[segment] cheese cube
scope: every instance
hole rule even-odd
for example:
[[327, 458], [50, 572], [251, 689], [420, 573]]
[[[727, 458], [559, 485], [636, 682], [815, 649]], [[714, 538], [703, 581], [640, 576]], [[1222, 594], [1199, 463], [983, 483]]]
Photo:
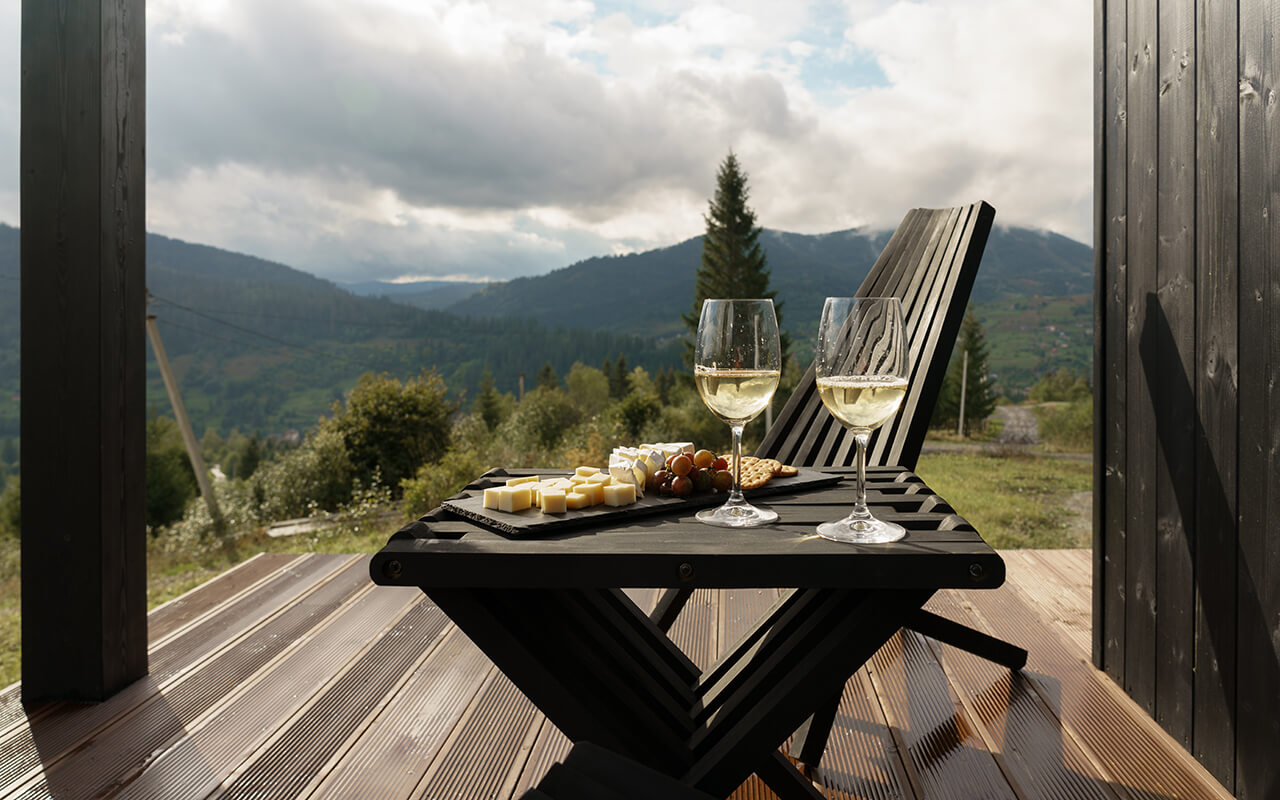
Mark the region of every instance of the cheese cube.
[[571, 510], [577, 510], [587, 508], [591, 505], [590, 498], [575, 491], [576, 492], [570, 492], [565, 495], [566, 507]]
[[603, 487], [604, 497], [604, 504], [614, 507], [632, 504], [636, 502], [636, 495], [635, 486], [631, 484], [613, 484]]
[[486, 488], [483, 493], [483, 507], [486, 509], [498, 509], [498, 499], [501, 487], [494, 487], [492, 488]]
[[540, 480], [539, 476], [535, 475], [531, 476], [526, 476], [509, 478], [506, 482], [506, 486], [516, 486], [528, 483], [535, 483]]
[[531, 492], [529, 488], [522, 486], [505, 486], [499, 488], [498, 501], [498, 510], [511, 513], [528, 509], [532, 503]]
[[583, 466], [578, 466], [575, 471], [576, 476], [585, 477], [600, 473], [599, 469], [595, 467]]
[[541, 492], [541, 509], [543, 513], [552, 513], [556, 514], [565, 513], [568, 507], [567, 502], [567, 496], [564, 490], [556, 489], [546, 489]]
[[587, 482], [577, 486], [574, 491], [587, 497], [590, 505], [597, 505], [604, 502], [604, 485], [596, 482]]
[[610, 483], [612, 479], [611, 473], [601, 472], [596, 472], [598, 473], [586, 477], [586, 482], [591, 483], [597, 483], [601, 485], [606, 485]]

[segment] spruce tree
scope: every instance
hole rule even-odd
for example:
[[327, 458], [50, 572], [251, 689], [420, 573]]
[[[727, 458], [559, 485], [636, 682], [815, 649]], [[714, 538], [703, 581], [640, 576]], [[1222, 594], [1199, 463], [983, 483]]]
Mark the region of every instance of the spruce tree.
[[491, 373], [487, 365], [483, 373], [476, 402], [476, 409], [488, 430], [493, 430], [501, 421], [502, 410], [500, 397], [495, 387]]
[[610, 394], [612, 397], [620, 399], [626, 397], [629, 392], [628, 376], [629, 372], [625, 355], [620, 354], [614, 366], [612, 373], [609, 374]]
[[[765, 253], [758, 240], [763, 228], [756, 225], [756, 215], [747, 205], [749, 193], [747, 176], [742, 170], [735, 154], [731, 150], [720, 166], [717, 176], [717, 187], [704, 218], [706, 224], [700, 265], [695, 276], [695, 290], [691, 312], [681, 315], [691, 335], [687, 343], [686, 356], [691, 362], [693, 353], [692, 339], [696, 333], [703, 301], [707, 299], [740, 298], [775, 298], [776, 291], [769, 288], [770, 273]], [[785, 362], [789, 347], [789, 337], [782, 333], [782, 355]], [[780, 326], [782, 320], [781, 303], [775, 302], [775, 311]]]
[[[970, 304], [960, 330], [956, 349], [951, 360], [939, 395], [932, 422], [934, 426], [953, 429], [959, 424], [961, 386], [965, 389], [964, 405], [965, 433], [980, 425], [994, 413], [996, 400], [989, 377], [989, 351], [982, 326]], [[962, 380], [966, 351], [968, 355], [968, 380]]]
[[540, 388], [553, 389], [559, 387], [559, 378], [549, 359], [538, 372], [536, 380], [536, 386]]

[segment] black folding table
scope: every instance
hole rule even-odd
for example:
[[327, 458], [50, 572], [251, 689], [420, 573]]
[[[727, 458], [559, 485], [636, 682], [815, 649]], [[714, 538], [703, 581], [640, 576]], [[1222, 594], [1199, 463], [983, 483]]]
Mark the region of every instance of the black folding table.
[[[874, 513], [908, 528], [907, 538], [893, 544], [853, 545], [827, 541], [813, 534], [816, 524], [848, 513], [853, 495], [853, 472], [844, 470], [836, 483], [758, 500], [779, 513], [778, 524], [741, 531], [698, 524], [691, 508], [678, 505], [662, 513], [531, 538], [513, 537], [441, 509], [399, 531], [371, 561], [371, 578], [380, 585], [419, 586], [572, 741], [589, 740], [658, 769], [714, 796], [726, 797], [754, 771], [783, 799], [822, 797], [777, 749], [798, 726], [841, 689], [848, 677], [903, 626], [925, 614], [921, 606], [940, 588], [995, 588], [1004, 581], [1004, 563], [967, 522], [911, 472], [890, 466], [868, 469], [869, 501]], [[783, 587], [790, 590], [717, 662], [704, 671], [693, 664], [621, 588], [678, 586], [701, 588]], [[464, 497], [509, 474], [499, 470], [469, 486]]]

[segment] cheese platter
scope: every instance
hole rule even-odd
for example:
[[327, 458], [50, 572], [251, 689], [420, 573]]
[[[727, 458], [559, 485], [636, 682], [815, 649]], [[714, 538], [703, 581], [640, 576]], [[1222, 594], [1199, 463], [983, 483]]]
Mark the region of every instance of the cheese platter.
[[[500, 508], [492, 493], [487, 504], [484, 493], [500, 490], [511, 480], [506, 472], [499, 471], [473, 484], [465, 491], [441, 504], [445, 510], [481, 524], [500, 533], [514, 537], [530, 537], [549, 536], [585, 526], [615, 524], [656, 514], [692, 512], [703, 507], [722, 504], [727, 496], [722, 492], [711, 491], [680, 497], [651, 491], [629, 504], [611, 505], [603, 503], [548, 514], [532, 503], [518, 510], [520, 499], [513, 505], [507, 499]], [[757, 488], [744, 490], [744, 494], [753, 501], [759, 498], [836, 484], [843, 476], [806, 468], [798, 468], [776, 476]], [[575, 473], [570, 470], [546, 470], [536, 474], [515, 476], [514, 480], [544, 483], [550, 480], [567, 479]]]

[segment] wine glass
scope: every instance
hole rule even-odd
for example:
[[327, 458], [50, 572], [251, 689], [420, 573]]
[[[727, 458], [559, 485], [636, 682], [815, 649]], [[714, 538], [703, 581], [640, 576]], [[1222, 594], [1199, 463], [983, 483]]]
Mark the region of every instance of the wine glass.
[[715, 415], [730, 425], [733, 439], [732, 454], [733, 487], [725, 504], [719, 508], [703, 510], [695, 516], [704, 523], [725, 527], [752, 527], [777, 521], [778, 513], [753, 506], [745, 500], [741, 488], [741, 437], [744, 425], [765, 410], [778, 386], [781, 370], [780, 342], [774, 306], [771, 299], [708, 299], [702, 305], [695, 345], [695, 381], [703, 401]]
[[901, 305], [897, 298], [865, 298], [829, 297], [825, 301], [819, 328], [815, 357], [816, 384], [823, 404], [854, 436], [857, 446], [857, 495], [853, 511], [844, 519], [820, 524], [817, 529], [819, 536], [836, 541], [860, 543], [876, 543], [897, 541], [906, 535], [902, 526], [874, 518], [867, 506], [865, 470], [866, 448], [871, 432], [881, 426], [897, 412], [906, 393], [907, 385], [905, 333]]

